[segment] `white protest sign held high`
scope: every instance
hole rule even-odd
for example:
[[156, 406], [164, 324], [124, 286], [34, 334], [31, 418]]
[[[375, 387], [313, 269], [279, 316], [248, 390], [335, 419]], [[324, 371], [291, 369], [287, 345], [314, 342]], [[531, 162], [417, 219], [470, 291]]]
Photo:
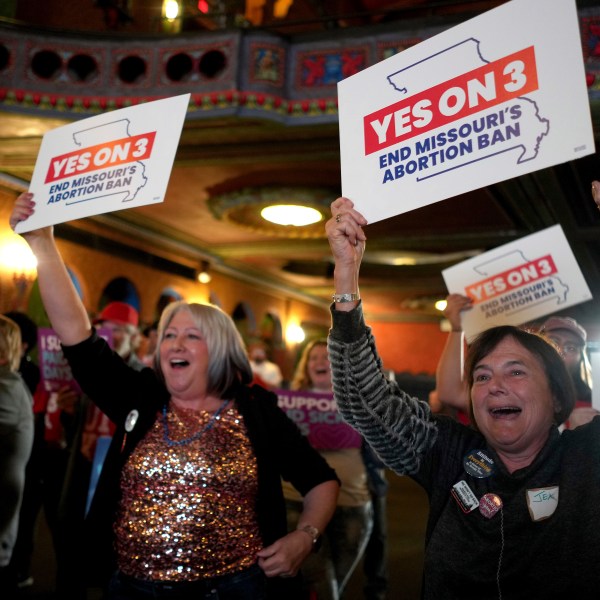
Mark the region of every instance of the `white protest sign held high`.
[[54, 129], [44, 134], [29, 189], [34, 195], [36, 209], [34, 215], [14, 228], [18, 234], [42, 227], [85, 217], [163, 201], [191, 95], [185, 95], [145, 103], [95, 116]]
[[406, 212], [462, 193], [593, 153], [595, 148], [575, 0], [514, 0], [431, 38], [338, 83], [342, 192], [370, 222]]
[[500, 325], [519, 325], [589, 300], [592, 296], [560, 225], [556, 225], [502, 246], [441, 271], [449, 292], [469, 296], [473, 301], [473, 308], [462, 313], [462, 325], [467, 339], [490, 327]]

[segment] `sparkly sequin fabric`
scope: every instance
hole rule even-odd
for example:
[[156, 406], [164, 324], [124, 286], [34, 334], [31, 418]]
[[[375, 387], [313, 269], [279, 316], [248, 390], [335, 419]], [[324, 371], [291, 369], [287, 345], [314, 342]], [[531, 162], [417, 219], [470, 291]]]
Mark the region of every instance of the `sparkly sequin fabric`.
[[[170, 581], [190, 581], [237, 572], [255, 563], [256, 553], [262, 546], [254, 507], [257, 490], [257, 471], [256, 460], [242, 420], [236, 409], [231, 403], [196, 441], [180, 446], [169, 446], [164, 438], [163, 416], [159, 416], [153, 427], [129, 457], [121, 476], [122, 498], [115, 527], [118, 567], [124, 573], [135, 578]], [[188, 439], [207, 425], [212, 415], [202, 411], [175, 409], [171, 404], [167, 413], [169, 436], [172, 441]]]

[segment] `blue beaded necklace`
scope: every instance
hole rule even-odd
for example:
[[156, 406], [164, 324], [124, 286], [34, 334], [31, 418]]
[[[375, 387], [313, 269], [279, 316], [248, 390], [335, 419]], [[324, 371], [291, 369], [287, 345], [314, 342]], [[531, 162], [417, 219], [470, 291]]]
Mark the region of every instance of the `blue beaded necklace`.
[[172, 440], [169, 435], [169, 429], [167, 415], [167, 405], [164, 405], [162, 410], [163, 424], [163, 438], [167, 445], [170, 447], [187, 445], [196, 440], [200, 439], [203, 434], [210, 429], [211, 429], [214, 423], [222, 411], [229, 404], [229, 400], [226, 400], [215, 413], [203, 429], [197, 432], [192, 436], [182, 440]]

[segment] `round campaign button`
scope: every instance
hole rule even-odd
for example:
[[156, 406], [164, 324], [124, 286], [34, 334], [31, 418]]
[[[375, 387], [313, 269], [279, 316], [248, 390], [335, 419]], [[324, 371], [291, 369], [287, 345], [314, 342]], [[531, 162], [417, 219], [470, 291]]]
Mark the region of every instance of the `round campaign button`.
[[469, 474], [477, 478], [485, 478], [490, 476], [494, 472], [495, 468], [493, 459], [487, 455], [483, 450], [473, 450], [464, 457], [463, 464], [465, 471]]
[[135, 426], [139, 416], [139, 412], [138, 411], [134, 409], [127, 415], [125, 422], [125, 428], [126, 432], [131, 432]]
[[503, 505], [502, 501], [498, 495], [493, 493], [487, 493], [480, 499], [479, 508], [480, 513], [485, 517], [489, 519], [493, 517], [502, 507]]

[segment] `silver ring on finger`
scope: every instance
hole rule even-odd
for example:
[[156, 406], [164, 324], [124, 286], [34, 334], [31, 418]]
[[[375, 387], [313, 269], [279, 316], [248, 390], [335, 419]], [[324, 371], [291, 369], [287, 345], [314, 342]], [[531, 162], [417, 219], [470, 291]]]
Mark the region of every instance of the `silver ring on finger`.
[[342, 217], [341, 213], [338, 213], [335, 217], [335, 219], [336, 223], [340, 223], [342, 218]]

